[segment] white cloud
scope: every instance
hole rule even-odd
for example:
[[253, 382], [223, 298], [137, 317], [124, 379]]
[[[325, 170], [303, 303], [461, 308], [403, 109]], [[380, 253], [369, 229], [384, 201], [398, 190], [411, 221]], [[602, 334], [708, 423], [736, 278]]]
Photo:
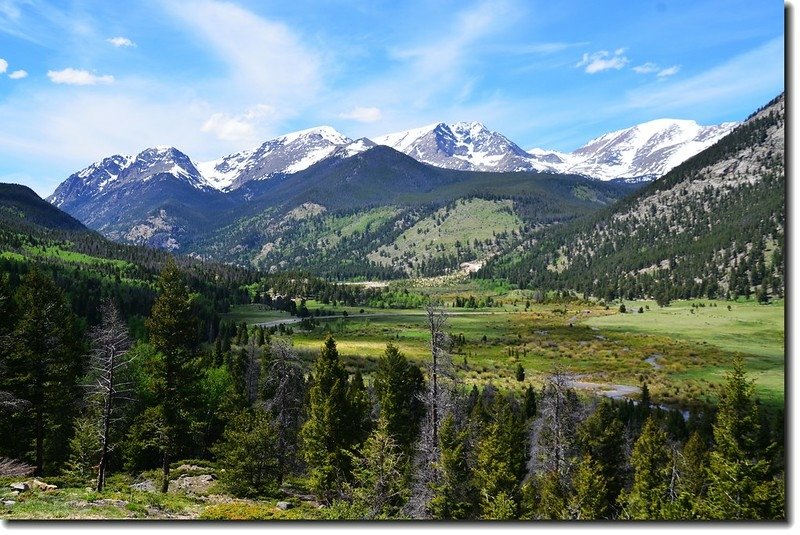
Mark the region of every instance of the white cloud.
[[378, 121], [383, 117], [380, 109], [376, 107], [362, 107], [356, 106], [351, 111], [339, 114], [340, 118], [352, 120], [360, 122], [369, 123]]
[[8, 161], [13, 157], [16, 161], [25, 163], [19, 168], [33, 174], [44, 172], [55, 173], [53, 186], [73, 172], [112, 154], [135, 154], [148, 146], [173, 145], [200, 161], [215, 158], [242, 148], [240, 144], [221, 141], [201, 132], [199, 126], [212, 114], [212, 108], [206, 103], [195, 98], [191, 93], [166, 85], [137, 88], [127, 94], [121, 91], [99, 91], [92, 88], [76, 92], [60, 91], [49, 85], [24, 94], [19, 93], [0, 103], [0, 124], [13, 124], [14, 129], [0, 129], [0, 161]]
[[590, 42], [583, 41], [581, 42], [547, 42], [533, 43], [524, 45], [504, 46], [495, 46], [493, 48], [502, 53], [507, 53], [517, 55], [550, 55], [567, 50], [571, 48], [586, 46]]
[[585, 67], [585, 72], [591, 74], [600, 72], [611, 69], [621, 70], [629, 62], [628, 58], [624, 56], [625, 48], [619, 48], [615, 50], [613, 56], [610, 52], [603, 50], [591, 54], [584, 53], [582, 59], [575, 66], [576, 68]]
[[680, 65], [675, 65], [667, 68], [663, 68], [656, 64], [651, 62], [648, 62], [638, 66], [632, 67], [633, 71], [640, 74], [644, 74], [657, 73], [656, 76], [661, 79], [677, 74], [680, 69]]
[[8, 74], [9, 78], [16, 80], [24, 78], [28, 76], [28, 75], [27, 71], [23, 70], [17, 70], [10, 73]]
[[76, 85], [86, 85], [109, 84], [114, 83], [114, 77], [111, 75], [96, 75], [88, 71], [70, 68], [66, 68], [60, 71], [48, 71], [47, 75], [53, 83], [59, 84]]
[[275, 113], [275, 109], [271, 106], [260, 104], [242, 114], [233, 116], [229, 114], [220, 112], [214, 113], [206, 120], [201, 128], [201, 132], [214, 134], [218, 139], [229, 141], [254, 141], [257, 137], [257, 126], [263, 119], [267, 118]]
[[[387, 54], [386, 68], [374, 75], [360, 78], [358, 83], [331, 94], [324, 106], [329, 109], [350, 111], [368, 104], [380, 110], [381, 118], [354, 132], [357, 137], [375, 135], [401, 130], [440, 120], [465, 120], [473, 118], [489, 121], [494, 117], [491, 104], [480, 110], [475, 109], [472, 100], [481, 78], [479, 73], [486, 58], [503, 46], [496, 37], [518, 21], [513, 15], [523, 8], [511, 0], [484, 0], [472, 3], [447, 17], [447, 24], [437, 24], [432, 21], [420, 21], [418, 31], [404, 33], [400, 41], [389, 42], [383, 51]], [[522, 54], [535, 52], [520, 49]], [[506, 53], [517, 53], [507, 49]]]
[[395, 50], [393, 54], [396, 59], [411, 61], [411, 67], [427, 76], [434, 76], [435, 82], [440, 83], [443, 76], [458, 70], [462, 65], [464, 58], [470, 56], [470, 48], [482, 39], [497, 32], [500, 28], [509, 23], [508, 17], [513, 11], [509, 3], [503, 0], [495, 0], [482, 2], [457, 14], [454, 18], [454, 26], [439, 39], [434, 42], [427, 41], [421, 46], [403, 48]]
[[675, 65], [670, 67], [660, 70], [657, 75], [658, 78], [663, 78], [671, 76], [679, 72], [681, 66]]
[[18, 6], [13, 2], [3, 0], [5, 1], [0, 1], [0, 15], [10, 20], [17, 20], [20, 18], [21, 12]]
[[111, 38], [107, 39], [107, 42], [118, 48], [123, 47], [134, 47], [137, 45], [133, 41], [125, 37], [118, 36]]
[[8, 63], [5, 59], [1, 58], [0, 59], [0, 74], [5, 73], [8, 67]]
[[633, 71], [640, 74], [646, 74], [655, 72], [659, 71], [660, 67], [656, 64], [651, 62], [648, 62], [641, 65], [632, 67]]
[[197, 35], [199, 46], [208, 47], [227, 66], [227, 76], [220, 79], [220, 89], [229, 94], [232, 90], [254, 103], [265, 102], [287, 113], [294, 107], [305, 105], [317, 95], [322, 86], [323, 77], [321, 73], [322, 63], [321, 54], [313, 50], [304, 43], [301, 36], [285, 24], [264, 18], [234, 4], [205, 0], [188, 6], [184, 3], [170, 2], [166, 4], [167, 11]]
[[784, 88], [783, 51], [784, 44], [782, 38], [776, 38], [756, 48], [738, 56], [716, 67], [687, 79], [661, 84], [657, 87], [651, 85], [629, 92], [625, 109], [643, 108], [655, 113], [672, 113], [675, 109], [688, 110], [702, 110], [712, 103], [715, 108], [723, 109], [726, 105], [737, 106], [745, 99], [751, 99], [755, 96], [767, 99], [772, 97]]

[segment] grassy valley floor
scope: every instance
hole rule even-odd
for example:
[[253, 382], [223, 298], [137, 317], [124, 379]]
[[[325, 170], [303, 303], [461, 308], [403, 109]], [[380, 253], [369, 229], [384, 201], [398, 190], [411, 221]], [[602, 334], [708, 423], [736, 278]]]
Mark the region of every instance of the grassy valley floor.
[[[655, 402], [687, 407], [716, 402], [717, 392], [736, 354], [744, 356], [747, 370], [756, 381], [757, 394], [763, 402], [776, 407], [784, 405], [784, 302], [767, 305], [745, 302], [700, 300], [675, 302], [661, 309], [652, 301], [625, 302], [627, 313], [620, 313], [617, 306], [607, 308], [597, 305], [532, 304], [514, 293], [504, 295], [501, 306], [472, 309], [448, 308], [448, 329], [455, 344], [451, 351], [457, 371], [467, 385], [491, 384], [500, 389], [521, 390], [530, 384], [538, 388], [545, 376], [557, 366], [572, 374], [578, 387], [614, 390], [613, 385], [626, 385], [636, 392], [646, 381]], [[422, 309], [397, 310], [324, 306], [325, 315], [337, 317], [317, 320], [317, 326], [308, 331], [293, 325], [292, 343], [310, 363], [319, 351], [325, 335], [331, 333], [348, 368], [370, 376], [390, 341], [409, 357], [422, 365], [429, 354], [429, 337]], [[236, 309], [229, 318], [250, 323], [268, 322], [277, 316], [253, 305]], [[517, 381], [514, 374], [519, 363], [525, 369], [525, 381]], [[311, 311], [321, 304], [309, 301]], [[441, 289], [441, 295], [454, 296]]]

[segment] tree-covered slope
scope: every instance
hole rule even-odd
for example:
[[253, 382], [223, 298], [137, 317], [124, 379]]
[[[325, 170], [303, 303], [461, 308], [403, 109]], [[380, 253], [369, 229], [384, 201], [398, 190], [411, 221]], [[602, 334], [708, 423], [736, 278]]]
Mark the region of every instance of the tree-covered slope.
[[42, 228], [70, 230], [86, 230], [86, 227], [73, 217], [40, 198], [35, 192], [26, 186], [15, 184], [0, 183], [0, 224], [7, 226], [24, 226], [31, 225]]
[[[317, 274], [342, 279], [357, 277], [388, 278], [412, 275], [437, 275], [457, 269], [463, 263], [483, 260], [519, 238], [542, 226], [571, 220], [612, 203], [631, 191], [634, 186], [620, 183], [604, 183], [575, 176], [532, 173], [491, 173], [456, 171], [430, 167], [386, 147], [376, 147], [354, 157], [331, 164], [324, 162], [306, 171], [277, 180], [242, 187], [250, 201], [237, 212], [238, 218], [211, 231], [191, 249], [202, 257], [272, 270], [307, 269]], [[441, 231], [451, 235], [455, 230], [461, 234], [455, 239], [438, 240], [435, 236]], [[419, 247], [405, 247], [408, 241], [420, 241]], [[479, 206], [479, 210], [469, 210], [468, 206]], [[507, 218], [514, 219], [510, 227]]]
[[[65, 293], [74, 313], [92, 323], [98, 320], [100, 302], [105, 299], [113, 300], [127, 319], [144, 316], [149, 310], [155, 296], [154, 281], [171, 255], [167, 251], [139, 246], [116, 243], [87, 228], [70, 216], [42, 199], [27, 187], [10, 184], [0, 184], [0, 275], [13, 291], [25, 275], [34, 269], [47, 273]], [[260, 275], [252, 270], [179, 256], [176, 261], [186, 271], [191, 290], [196, 294], [195, 311], [203, 320], [204, 328], [210, 326], [218, 314], [226, 312], [231, 303], [247, 302], [248, 296], [244, 286], [258, 280]]]
[[504, 276], [524, 286], [551, 289], [573, 290], [608, 299], [621, 297], [654, 296], [666, 300], [678, 297], [757, 294], [762, 299], [782, 295], [784, 284], [785, 176], [785, 139], [784, 96], [780, 95], [720, 141], [618, 204], [597, 212], [589, 219], [536, 234], [529, 239], [519, 242], [512, 252], [490, 263], [482, 272], [483, 276]]

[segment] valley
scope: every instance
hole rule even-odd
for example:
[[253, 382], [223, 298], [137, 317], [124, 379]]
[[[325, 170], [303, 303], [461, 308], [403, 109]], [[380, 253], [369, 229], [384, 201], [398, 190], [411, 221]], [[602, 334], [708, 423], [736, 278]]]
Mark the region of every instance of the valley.
[[[446, 295], [454, 300], [492, 297], [493, 306], [470, 309], [447, 307], [449, 336], [458, 342], [451, 351], [458, 373], [468, 387], [490, 384], [499, 389], [522, 392], [529, 384], [539, 389], [554, 367], [559, 367], [585, 384], [626, 385], [630, 388], [622, 398], [637, 399], [643, 382], [648, 384], [653, 401], [685, 409], [716, 403], [717, 393], [734, 358], [740, 354], [755, 381], [758, 397], [767, 405], [778, 407], [784, 404], [784, 303], [780, 301], [766, 306], [744, 301], [687, 300], [662, 309], [653, 301], [625, 301], [627, 314], [594, 303], [536, 304], [513, 292], [483, 292], [448, 286], [423, 290], [428, 295]], [[315, 327], [297, 327], [302, 318], [274, 317], [255, 304], [235, 308], [225, 319], [270, 327], [293, 325], [292, 344], [310, 364], [316, 355], [319, 340], [329, 333], [336, 338], [340, 354], [351, 372], [358, 370], [369, 379], [389, 342], [422, 366], [430, 351], [424, 312], [419, 309], [385, 309], [365, 307], [331, 306], [309, 301], [309, 311], [324, 310], [326, 315], [315, 319]], [[524, 381], [515, 380], [516, 364], [521, 364], [527, 373]]]
[[[158, 146], [133, 156], [112, 156], [72, 175], [45, 201], [24, 185], [0, 184], [0, 519], [12, 519], [460, 519], [520, 520], [785, 518], [786, 304], [785, 103], [781, 94], [740, 124], [704, 130], [696, 124], [663, 121], [601, 136], [582, 149], [587, 162], [605, 167], [598, 177], [556, 167], [581, 155], [528, 152], [478, 123], [441, 124], [370, 140], [351, 140], [328, 127], [305, 129], [211, 162], [196, 163], [174, 147]], [[623, 160], [634, 173], [608, 171]]]

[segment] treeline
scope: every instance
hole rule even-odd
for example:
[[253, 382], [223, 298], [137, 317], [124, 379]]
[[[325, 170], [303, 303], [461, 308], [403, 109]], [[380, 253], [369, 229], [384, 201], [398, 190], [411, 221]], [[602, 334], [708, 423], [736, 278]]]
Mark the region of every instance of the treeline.
[[[486, 387], [469, 389], [459, 380], [448, 352], [447, 316], [431, 306], [427, 310], [432, 353], [422, 369], [389, 344], [370, 381], [345, 369], [333, 338], [328, 337], [309, 371], [287, 340], [264, 329], [226, 326], [214, 347], [202, 343], [186, 278], [174, 263], [168, 263], [158, 281], [158, 296], [146, 321], [147, 341], [134, 343], [111, 303], [103, 306], [102, 319], [83, 342], [62, 292], [40, 272], [32, 272], [12, 297], [6, 285], [1, 290], [0, 359], [0, 456], [30, 463], [39, 475], [56, 476], [63, 484], [103, 486], [109, 473], [160, 474], [159, 488], [166, 493], [174, 466], [183, 459], [201, 459], [216, 465], [222, 488], [233, 495], [251, 497], [283, 496], [282, 484], [288, 477], [308, 488], [322, 504], [327, 518], [534, 519], [761, 519], [784, 518], [784, 428], [781, 414], [768, 414], [760, 408], [741, 362], [736, 362], [721, 393], [716, 413], [697, 413], [685, 421], [680, 413], [652, 407], [645, 388], [641, 402], [583, 401], [570, 386], [569, 377], [556, 369], [538, 392], [530, 387], [520, 395]], [[517, 380], [524, 380], [525, 369], [517, 369]]]

